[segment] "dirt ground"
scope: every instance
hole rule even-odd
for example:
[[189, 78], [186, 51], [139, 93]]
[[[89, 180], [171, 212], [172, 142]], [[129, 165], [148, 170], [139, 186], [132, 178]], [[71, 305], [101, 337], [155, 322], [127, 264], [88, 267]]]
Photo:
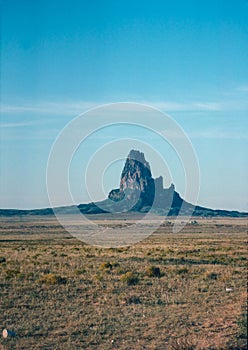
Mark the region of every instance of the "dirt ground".
[[[243, 314], [246, 310], [247, 288], [247, 219], [235, 218], [193, 218], [180, 233], [172, 233], [174, 218], [167, 218], [158, 230], [143, 241], [129, 247], [105, 248], [89, 246], [75, 239], [61, 227], [54, 217], [21, 217], [2, 217], [0, 227], [0, 328], [14, 330], [16, 337], [0, 338], [0, 349], [7, 350], [32, 350], [117, 349], [128, 350], [151, 349], [163, 350], [204, 349], [246, 349]], [[99, 215], [93, 218], [100, 224], [112, 226], [124, 224], [123, 217], [116, 220]], [[135, 217], [125, 219], [125, 225], [134, 221]]]

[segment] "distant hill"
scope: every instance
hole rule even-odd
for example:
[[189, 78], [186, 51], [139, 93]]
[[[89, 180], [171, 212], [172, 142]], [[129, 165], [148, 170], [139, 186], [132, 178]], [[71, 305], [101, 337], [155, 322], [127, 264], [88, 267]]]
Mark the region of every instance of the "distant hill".
[[[244, 213], [236, 211], [218, 210], [211, 209], [199, 206], [195, 206], [185, 201], [181, 198], [179, 193], [175, 191], [175, 187], [172, 183], [169, 188], [163, 188], [163, 176], [153, 179], [149, 163], [147, 162], [143, 153], [136, 150], [131, 150], [126, 160], [121, 176], [120, 184], [119, 188], [111, 190], [106, 200], [100, 202], [84, 204], [80, 204], [77, 206], [83, 214], [97, 214], [113, 212], [136, 212], [145, 213], [150, 211], [160, 215], [176, 216], [181, 215], [189, 215], [207, 217], [211, 216], [240, 217], [248, 217], [248, 213]], [[11, 209], [0, 209], [0, 216], [33, 215], [54, 215], [53, 208], [46, 208], [44, 209], [23, 210]], [[63, 214], [73, 214], [76, 206], [68, 206], [64, 207], [56, 208], [56, 212]]]

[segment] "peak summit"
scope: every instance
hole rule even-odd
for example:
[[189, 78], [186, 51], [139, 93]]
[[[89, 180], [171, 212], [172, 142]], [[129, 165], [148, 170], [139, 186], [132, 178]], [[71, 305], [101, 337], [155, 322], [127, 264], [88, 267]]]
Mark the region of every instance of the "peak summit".
[[152, 176], [149, 163], [145, 160], [144, 153], [138, 151], [132, 150], [129, 154], [126, 160], [121, 176], [120, 186], [120, 190], [122, 191], [126, 188], [136, 188], [142, 191], [144, 191], [144, 186], [145, 186], [144, 182], [145, 180], [149, 181], [152, 177]]
[[149, 163], [145, 160], [145, 158], [144, 153], [137, 150], [131, 150], [128, 155], [127, 159], [130, 159], [135, 160], [145, 165], [150, 169]]

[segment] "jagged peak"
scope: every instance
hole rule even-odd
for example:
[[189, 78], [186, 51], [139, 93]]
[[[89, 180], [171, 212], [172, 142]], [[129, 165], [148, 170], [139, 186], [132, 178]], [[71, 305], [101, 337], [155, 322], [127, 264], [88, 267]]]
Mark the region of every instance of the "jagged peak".
[[152, 176], [149, 164], [146, 160], [143, 152], [132, 149], [128, 154], [121, 176], [120, 185], [118, 189], [115, 189], [110, 192], [108, 198], [115, 202], [122, 201], [124, 198], [134, 200], [138, 200], [134, 207], [136, 211], [144, 207], [148, 207], [153, 205], [154, 202], [155, 207], [162, 208], [169, 207], [170, 205], [180, 207], [182, 203], [182, 200], [179, 195], [176, 195], [174, 183], [167, 189], [163, 189], [163, 177], [161, 176], [154, 179]]
[[149, 163], [146, 160], [143, 152], [141, 152], [138, 150], [136, 150], [132, 149], [129, 153], [127, 159], [129, 160], [133, 160], [138, 162], [142, 164], [147, 168], [151, 171]]

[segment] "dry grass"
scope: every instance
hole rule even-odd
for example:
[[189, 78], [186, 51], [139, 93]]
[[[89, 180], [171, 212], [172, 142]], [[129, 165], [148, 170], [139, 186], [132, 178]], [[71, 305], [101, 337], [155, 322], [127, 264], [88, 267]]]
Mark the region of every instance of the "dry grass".
[[161, 277], [161, 272], [159, 267], [155, 266], [149, 266], [146, 270], [146, 275], [149, 277]]
[[130, 247], [106, 249], [87, 246], [69, 236], [52, 218], [21, 219], [17, 218], [11, 221], [3, 220], [0, 235], [0, 298], [1, 302], [0, 319], [0, 327], [16, 331], [16, 338], [0, 339], [0, 350], [40, 349], [45, 350], [103, 349], [120, 349], [124, 350], [155, 349], [159, 350], [174, 349], [245, 349], [244, 331], [240, 337], [244, 322], [242, 316], [246, 299], [247, 272], [246, 221], [241, 219], [209, 220], [197, 220], [197, 225], [189, 225], [179, 234], [171, 234], [171, 224], [165, 224], [153, 235], [143, 242]]
[[124, 283], [130, 286], [133, 285], [134, 285], [138, 284], [139, 280], [139, 279], [138, 275], [130, 271], [127, 272], [121, 276], [120, 280]]

